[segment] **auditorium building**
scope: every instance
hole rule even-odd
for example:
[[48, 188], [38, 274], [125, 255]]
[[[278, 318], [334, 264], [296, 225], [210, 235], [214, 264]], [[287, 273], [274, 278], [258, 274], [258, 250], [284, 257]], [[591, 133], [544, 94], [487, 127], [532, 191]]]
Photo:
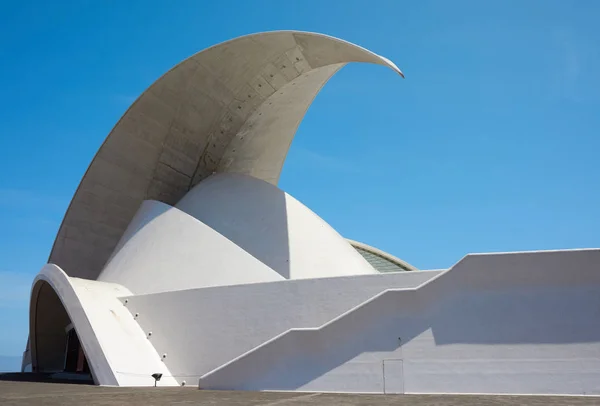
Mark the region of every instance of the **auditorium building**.
[[173, 67], [144, 92], [117, 123], [93, 159], [71, 201], [46, 264], [34, 280], [31, 291], [29, 337], [23, 359], [23, 371], [88, 377], [101, 386], [185, 386], [204, 389], [264, 390], [373, 393], [600, 394], [600, 249], [591, 249], [466, 255], [447, 270], [421, 270], [375, 247], [345, 238], [314, 212], [277, 186], [282, 167], [299, 124], [318, 92], [336, 72], [350, 62], [372, 63], [404, 75], [393, 62], [357, 45], [320, 34], [291, 31], [278, 31], [245, 36], [208, 48]]

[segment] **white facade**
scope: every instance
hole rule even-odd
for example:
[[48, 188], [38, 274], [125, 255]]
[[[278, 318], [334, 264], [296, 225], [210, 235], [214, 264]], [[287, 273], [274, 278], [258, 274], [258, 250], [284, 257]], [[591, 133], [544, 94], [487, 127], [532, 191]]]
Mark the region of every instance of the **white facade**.
[[[314, 212], [276, 186], [283, 161], [298, 124], [316, 93], [334, 72], [350, 61], [378, 63], [400, 72], [390, 61], [352, 44], [317, 34], [283, 32], [252, 35], [217, 45], [181, 63], [145, 92], [113, 130], [84, 177], [61, 227], [50, 260], [33, 283], [30, 314], [30, 337], [23, 364], [35, 372], [90, 373], [97, 385], [154, 386], [153, 374], [162, 374], [158, 386], [186, 385], [208, 389], [326, 391], [381, 393], [488, 393], [600, 395], [600, 249], [468, 255], [448, 270], [421, 271], [375, 248], [346, 240]], [[380, 260], [401, 271], [381, 273], [373, 264]], [[175, 113], [164, 107], [173, 102], [182, 109]], [[194, 156], [194, 147], [202, 144], [205, 151]], [[199, 122], [214, 122], [200, 132]], [[199, 116], [185, 110], [191, 103]], [[199, 94], [211, 96], [201, 102]]]

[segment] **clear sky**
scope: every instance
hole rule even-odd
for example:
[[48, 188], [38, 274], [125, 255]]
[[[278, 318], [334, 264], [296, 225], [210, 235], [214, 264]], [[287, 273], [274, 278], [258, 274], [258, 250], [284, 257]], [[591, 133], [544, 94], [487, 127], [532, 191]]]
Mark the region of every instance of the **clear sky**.
[[313, 104], [300, 128], [283, 171], [280, 186], [306, 204], [347, 237], [378, 246], [422, 269], [447, 268], [470, 252], [600, 247], [600, 1], [479, 1], [324, 0], [284, 1], [150, 1], [50, 1], [0, 1], [0, 292], [0, 355], [21, 355], [26, 341], [28, 296], [32, 278], [46, 262], [55, 235], [71, 197], [94, 154], [114, 124], [141, 92], [173, 65], [208, 46], [243, 34], [278, 29], [295, 29], [329, 34], [359, 44], [394, 61], [407, 75], [405, 80], [379, 65], [348, 65], [330, 81]]

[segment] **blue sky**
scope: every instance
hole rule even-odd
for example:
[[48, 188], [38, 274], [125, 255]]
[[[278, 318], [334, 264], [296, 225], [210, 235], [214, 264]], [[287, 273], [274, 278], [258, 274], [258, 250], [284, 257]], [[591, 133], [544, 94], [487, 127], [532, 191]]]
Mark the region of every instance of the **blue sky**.
[[55, 235], [74, 190], [98, 147], [124, 111], [146, 87], [177, 62], [208, 46], [244, 34], [280, 28], [322, 32], [354, 42], [393, 60], [406, 74], [405, 81], [379, 65], [348, 65], [323, 89], [303, 121], [284, 168], [280, 186], [302, 201], [346, 236], [384, 249], [423, 269], [449, 267], [468, 252], [600, 247], [600, 75], [600, 2], [594, 1], [373, 1], [126, 1], [0, 1], [0, 190], [0, 355], [19, 355], [26, 345], [28, 294], [33, 277], [45, 263]]

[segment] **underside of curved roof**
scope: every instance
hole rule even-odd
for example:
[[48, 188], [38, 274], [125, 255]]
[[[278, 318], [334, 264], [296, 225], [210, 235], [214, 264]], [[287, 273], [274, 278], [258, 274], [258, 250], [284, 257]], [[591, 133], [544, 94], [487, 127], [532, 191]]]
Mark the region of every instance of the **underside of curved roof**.
[[214, 172], [233, 172], [246, 174], [277, 184], [288, 149], [299, 125], [312, 101], [321, 88], [341, 67], [350, 62], [366, 62], [387, 66], [402, 75], [399, 69], [388, 60], [358, 46], [325, 35], [290, 31], [278, 31], [245, 36], [209, 48], [180, 63], [159, 79], [138, 98], [115, 126], [94, 158], [75, 193], [55, 241], [49, 261], [60, 266], [71, 276], [95, 279], [101, 270], [143, 200], [153, 199], [173, 205], [195, 185]]

